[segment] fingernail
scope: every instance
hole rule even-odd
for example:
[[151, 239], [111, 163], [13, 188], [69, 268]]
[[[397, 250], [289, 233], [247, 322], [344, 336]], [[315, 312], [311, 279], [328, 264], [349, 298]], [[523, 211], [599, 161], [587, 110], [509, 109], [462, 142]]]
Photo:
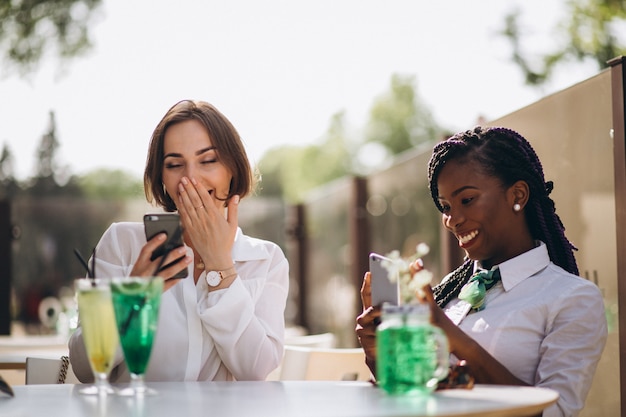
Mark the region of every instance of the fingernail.
[[239, 195], [235, 195], [232, 200], [233, 200], [234, 205], [235, 204], [238, 204], [240, 200], [240, 199]]
[[183, 177], [181, 180], [181, 182], [183, 185], [187, 185], [188, 183], [188, 181], [186, 177]]
[[192, 177], [191, 180], [191, 181], [193, 185], [197, 185], [197, 183], [196, 179]]

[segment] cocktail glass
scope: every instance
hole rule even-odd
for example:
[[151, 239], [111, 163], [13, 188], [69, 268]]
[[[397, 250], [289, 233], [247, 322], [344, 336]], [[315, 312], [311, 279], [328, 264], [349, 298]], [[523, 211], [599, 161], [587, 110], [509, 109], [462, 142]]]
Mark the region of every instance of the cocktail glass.
[[75, 280], [75, 284], [79, 313], [79, 319], [84, 342], [90, 365], [94, 374], [95, 384], [78, 390], [83, 394], [104, 395], [116, 392], [107, 380], [108, 375], [112, 368], [115, 355], [119, 342], [118, 333], [111, 298], [110, 279], [92, 279], [83, 278]]
[[133, 396], [152, 395], [157, 393], [145, 385], [144, 375], [149, 362], [158, 321], [160, 301], [163, 288], [163, 279], [159, 277], [126, 277], [122, 278], [113, 278], [111, 284], [111, 291], [120, 342], [125, 356], [125, 361], [131, 376], [130, 386], [118, 391], [118, 395]]

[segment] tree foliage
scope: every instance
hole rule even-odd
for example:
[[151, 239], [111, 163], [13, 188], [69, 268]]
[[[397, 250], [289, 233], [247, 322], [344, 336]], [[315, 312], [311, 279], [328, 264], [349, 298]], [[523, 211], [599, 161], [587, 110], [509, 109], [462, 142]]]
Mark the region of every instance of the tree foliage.
[[0, 199], [8, 199], [19, 192], [20, 188], [14, 174], [14, 162], [13, 155], [8, 145], [4, 144], [0, 156]]
[[436, 123], [426, 105], [419, 100], [413, 76], [392, 75], [389, 90], [377, 98], [372, 106], [365, 136], [355, 140], [350, 140], [344, 111], [332, 116], [329, 126], [320, 143], [306, 146], [284, 146], [268, 150], [260, 161], [258, 168], [262, 174], [261, 195], [266, 196], [282, 197], [289, 202], [298, 202], [312, 189], [347, 175], [365, 173], [376, 167], [368, 166], [361, 161], [360, 155], [371, 150], [370, 144], [380, 144], [387, 152], [387, 156], [393, 156], [426, 142], [438, 139], [442, 131]]
[[310, 190], [349, 173], [351, 169], [350, 151], [345, 126], [345, 115], [342, 111], [332, 116], [330, 125], [320, 145], [311, 145], [303, 147], [293, 146], [282, 146], [268, 151], [259, 162], [259, 169], [262, 174], [261, 195], [266, 196], [282, 196], [288, 201], [294, 202], [298, 201]]
[[438, 136], [441, 130], [436, 123], [426, 105], [419, 99], [414, 77], [394, 74], [391, 79], [389, 91], [376, 99], [371, 109], [366, 141], [380, 143], [393, 155], [401, 153], [422, 143], [430, 141]]
[[0, 51], [4, 56], [3, 63], [4, 69], [9, 71], [16, 70], [21, 76], [36, 70], [46, 51], [53, 51], [61, 61], [84, 54], [92, 46], [89, 31], [89, 25], [102, 0], [0, 0]]
[[24, 191], [31, 195], [48, 196], [60, 195], [71, 196], [79, 196], [83, 194], [71, 173], [69, 166], [62, 166], [58, 164], [57, 159], [58, 152], [60, 145], [57, 135], [55, 116], [53, 111], [49, 112], [49, 125], [46, 133], [42, 136], [36, 152], [36, 172], [34, 176], [27, 184]]
[[53, 197], [67, 196], [92, 199], [124, 200], [144, 197], [142, 179], [127, 171], [116, 169], [95, 169], [81, 176], [77, 176], [71, 173], [70, 167], [60, 164], [58, 160], [58, 151], [61, 145], [57, 132], [55, 113], [51, 111], [47, 130], [41, 137], [39, 145], [36, 150], [36, 163], [34, 175], [19, 184], [13, 173], [13, 154], [8, 145], [4, 144], [0, 156], [0, 197], [28, 196]]
[[10, 180], [14, 178], [14, 162], [13, 155], [8, 145], [4, 144], [0, 156], [0, 182], [4, 182]]
[[502, 33], [510, 42], [512, 47], [512, 59], [522, 71], [527, 84], [536, 86], [545, 83], [552, 75], [558, 64], [570, 61], [578, 61], [591, 60], [595, 62], [599, 69], [605, 68], [609, 60], [625, 53], [624, 40], [620, 38], [619, 33], [623, 34], [626, 17], [626, 0], [569, 0], [566, 7], [569, 20], [563, 22], [556, 29], [558, 36], [564, 39], [564, 43], [551, 52], [536, 56], [529, 55], [523, 48], [523, 40], [527, 34], [521, 27], [519, 22], [521, 15], [518, 9], [505, 16], [505, 27]]
[[124, 170], [100, 168], [89, 172], [79, 177], [78, 182], [85, 196], [92, 199], [98, 199], [121, 200], [133, 198], [144, 198], [143, 186], [143, 182], [134, 175]]
[[55, 172], [57, 168], [57, 165], [55, 157], [59, 147], [59, 143], [56, 132], [56, 122], [54, 112], [49, 112], [49, 124], [48, 131], [42, 136], [40, 144], [37, 150], [37, 157], [38, 163], [36, 167], [37, 172], [36, 177], [51, 177]]

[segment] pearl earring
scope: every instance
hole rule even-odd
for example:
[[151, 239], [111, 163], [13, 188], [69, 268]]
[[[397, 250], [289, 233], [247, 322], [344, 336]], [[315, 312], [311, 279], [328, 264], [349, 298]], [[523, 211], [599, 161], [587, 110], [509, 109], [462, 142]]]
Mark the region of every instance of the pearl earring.
[[513, 209], [515, 212], [519, 212], [521, 209], [521, 205], [517, 203], [515, 203], [513, 207]]

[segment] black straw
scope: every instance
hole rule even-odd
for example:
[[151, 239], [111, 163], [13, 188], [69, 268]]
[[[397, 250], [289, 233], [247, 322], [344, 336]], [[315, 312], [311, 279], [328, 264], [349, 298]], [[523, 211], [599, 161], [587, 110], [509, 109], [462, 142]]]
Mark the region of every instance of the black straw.
[[96, 277], [96, 249], [94, 246], [92, 253], [91, 266], [91, 270], [92, 278], [95, 279]]
[[83, 257], [79, 251], [78, 249], [74, 248], [74, 252], [78, 259], [85, 269], [87, 274], [88, 278], [95, 278], [93, 271], [89, 266], [87, 262]]

